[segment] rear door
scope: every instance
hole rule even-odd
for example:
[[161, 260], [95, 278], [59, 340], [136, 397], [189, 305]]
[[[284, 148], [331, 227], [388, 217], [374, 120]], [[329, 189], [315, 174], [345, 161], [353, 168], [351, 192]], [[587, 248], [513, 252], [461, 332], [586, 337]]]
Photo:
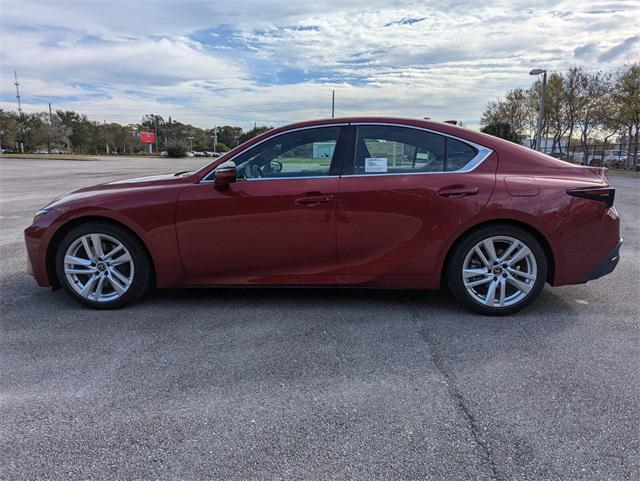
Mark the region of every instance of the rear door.
[[243, 283], [251, 282], [262, 283], [321, 283], [324, 276], [337, 274], [336, 223], [336, 210], [339, 182], [340, 150], [338, 146], [341, 127], [336, 125], [301, 129], [280, 134], [264, 141], [233, 159], [237, 163], [238, 179], [223, 190], [206, 181], [183, 189], [178, 201], [177, 218], [177, 232], [180, 251], [187, 274], [192, 277], [206, 278], [206, 282]]
[[339, 269], [340, 275], [361, 276], [352, 280], [366, 282], [369, 278], [381, 276], [423, 276], [433, 273], [446, 242], [457, 228], [478, 214], [488, 201], [495, 183], [496, 159], [489, 149], [437, 133], [415, 128], [395, 125], [364, 124], [358, 125], [353, 160], [345, 165], [341, 180], [337, 230]]

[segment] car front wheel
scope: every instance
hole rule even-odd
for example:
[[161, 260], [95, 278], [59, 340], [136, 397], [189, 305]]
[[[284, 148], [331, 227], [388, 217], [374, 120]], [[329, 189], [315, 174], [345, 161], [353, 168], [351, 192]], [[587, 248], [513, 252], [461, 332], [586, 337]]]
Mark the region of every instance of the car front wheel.
[[137, 299], [146, 291], [150, 283], [150, 263], [145, 250], [140, 241], [132, 234], [118, 226], [103, 222], [90, 222], [74, 228], [64, 236], [58, 247], [56, 255], [56, 272], [60, 283], [69, 295], [82, 304], [93, 308], [104, 309], [119, 308]]
[[518, 311], [529, 305], [539, 294], [543, 288], [547, 275], [547, 260], [544, 250], [537, 239], [524, 229], [508, 225], [497, 225], [481, 228], [467, 236], [455, 247], [449, 262], [447, 273], [448, 285], [455, 297], [477, 312], [488, 315], [507, 315]]

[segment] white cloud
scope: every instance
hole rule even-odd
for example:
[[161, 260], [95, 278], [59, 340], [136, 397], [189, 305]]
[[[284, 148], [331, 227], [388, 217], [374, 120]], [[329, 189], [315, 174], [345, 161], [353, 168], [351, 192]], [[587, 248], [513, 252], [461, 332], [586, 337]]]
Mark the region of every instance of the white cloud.
[[13, 105], [13, 69], [18, 70], [26, 110], [42, 108], [52, 96], [55, 107], [82, 111], [95, 120], [136, 121], [145, 113], [153, 112], [206, 126], [223, 122], [246, 126], [256, 121], [276, 124], [330, 114], [330, 91], [335, 88], [339, 115], [368, 113], [417, 117], [477, 119], [487, 101], [503, 93], [508, 88], [530, 85], [529, 67], [563, 70], [580, 61], [592, 69], [615, 69], [622, 61], [640, 57], [640, 42], [631, 37], [640, 8], [637, 2], [516, 1], [507, 7], [500, 1], [449, 0], [438, 3], [372, 0], [365, 2], [322, 0], [308, 3], [272, 0], [116, 2], [68, 0], [44, 2], [32, 0], [3, 0], [0, 104], [4, 108]]

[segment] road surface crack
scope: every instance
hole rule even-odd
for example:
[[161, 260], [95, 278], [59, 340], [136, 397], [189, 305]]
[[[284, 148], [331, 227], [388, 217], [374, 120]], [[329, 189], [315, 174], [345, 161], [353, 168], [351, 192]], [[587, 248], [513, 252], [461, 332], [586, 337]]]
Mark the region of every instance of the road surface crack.
[[438, 371], [444, 379], [448, 393], [457, 410], [466, 422], [472, 435], [474, 442], [478, 445], [484, 456], [491, 472], [492, 478], [498, 481], [501, 480], [495, 461], [493, 454], [490, 447], [485, 440], [478, 422], [471, 409], [468, 402], [457, 387], [451, 374], [445, 365], [443, 357], [440, 354], [441, 350], [438, 341], [424, 328], [420, 322], [417, 310], [410, 295], [407, 295], [408, 303], [413, 319], [418, 325], [418, 333], [429, 347], [431, 352], [430, 356], [433, 363]]

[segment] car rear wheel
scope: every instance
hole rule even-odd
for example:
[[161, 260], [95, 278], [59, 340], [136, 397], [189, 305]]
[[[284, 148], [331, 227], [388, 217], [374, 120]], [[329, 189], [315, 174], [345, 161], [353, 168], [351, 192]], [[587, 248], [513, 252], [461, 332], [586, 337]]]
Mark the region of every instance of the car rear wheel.
[[524, 229], [508, 225], [495, 225], [481, 228], [467, 236], [454, 248], [447, 270], [447, 282], [454, 296], [476, 312], [488, 315], [507, 315], [518, 311], [529, 305], [539, 294], [543, 288], [547, 275], [547, 260], [544, 250], [537, 239]]
[[122, 307], [140, 297], [147, 289], [150, 284], [150, 263], [144, 247], [136, 237], [124, 229], [106, 222], [90, 222], [76, 227], [66, 234], [58, 247], [56, 255], [56, 272], [60, 283], [69, 295], [82, 304], [91, 307], [101, 309], [112, 309]]

